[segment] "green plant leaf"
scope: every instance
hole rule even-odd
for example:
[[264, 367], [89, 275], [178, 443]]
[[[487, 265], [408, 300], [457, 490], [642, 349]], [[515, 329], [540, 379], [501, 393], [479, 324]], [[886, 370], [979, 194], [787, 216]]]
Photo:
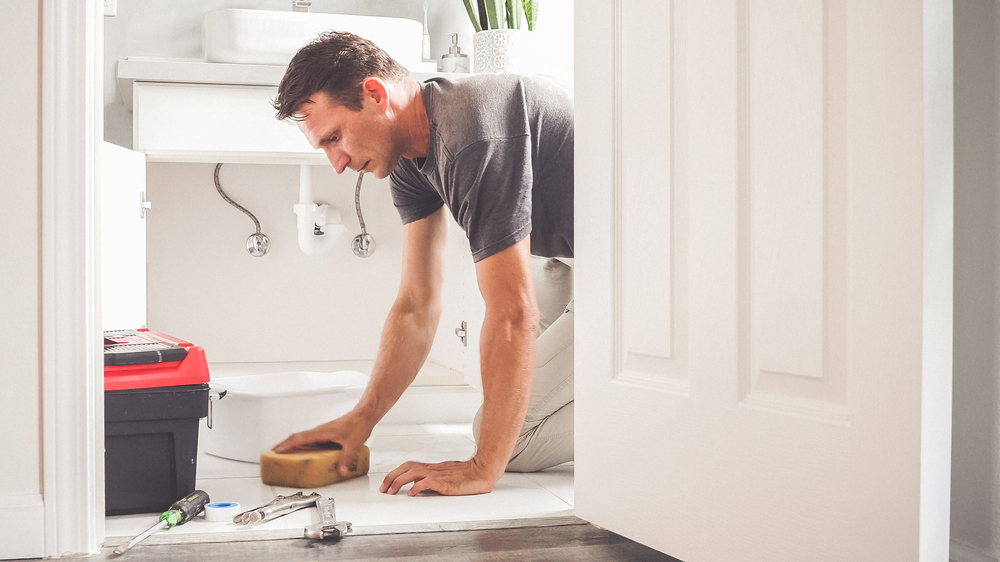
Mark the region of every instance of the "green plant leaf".
[[523, 8], [528, 27], [529, 30], [534, 31], [538, 13], [538, 4], [537, 0], [522, 0]]
[[485, 30], [489, 29], [489, 22], [487, 14], [487, 1], [491, 2], [494, 0], [478, 0], [479, 13], [478, 13], [481, 26], [481, 30]]
[[514, 11], [514, 0], [506, 0], [504, 4], [506, 16], [507, 28], [510, 29], [516, 29], [516, 25]]
[[501, 29], [501, 20], [503, 8], [502, 5], [503, 0], [485, 0], [486, 6], [486, 10], [491, 30], [492, 29]]
[[474, 8], [472, 5], [472, 0], [463, 0], [466, 9], [474, 28], [476, 32], [483, 31], [481, 26]]

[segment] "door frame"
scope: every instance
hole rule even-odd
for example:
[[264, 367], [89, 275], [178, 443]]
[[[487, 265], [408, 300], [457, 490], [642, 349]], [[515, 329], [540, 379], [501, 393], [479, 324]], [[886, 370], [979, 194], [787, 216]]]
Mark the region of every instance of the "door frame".
[[954, 0], [923, 0], [924, 131], [923, 146], [924, 188], [923, 273], [923, 337], [921, 421], [920, 529], [944, 529], [942, 538], [927, 532], [920, 532], [920, 561], [948, 560], [950, 547], [953, 341], [954, 231]]
[[44, 557], [56, 557], [66, 554], [97, 554], [104, 539], [104, 460], [103, 363], [100, 348], [99, 215], [99, 149], [103, 134], [103, 3], [99, 0], [41, 0], [41, 142], [41, 294], [41, 437]]

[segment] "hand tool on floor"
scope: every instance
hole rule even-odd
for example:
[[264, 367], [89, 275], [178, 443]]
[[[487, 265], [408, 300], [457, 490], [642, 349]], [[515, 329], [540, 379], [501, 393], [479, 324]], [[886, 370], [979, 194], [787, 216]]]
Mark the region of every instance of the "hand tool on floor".
[[311, 525], [304, 528], [304, 537], [312, 539], [334, 539], [338, 540], [343, 537], [352, 530], [352, 523], [347, 521], [337, 522], [335, 512], [335, 503], [333, 498], [321, 498], [316, 501], [316, 506], [319, 512], [321, 521], [316, 525]]
[[169, 529], [178, 525], [182, 525], [203, 511], [205, 507], [210, 501], [209, 495], [201, 490], [197, 490], [189, 495], [173, 503], [166, 512], [160, 515], [159, 522], [131, 540], [118, 546], [113, 552], [116, 555], [120, 555], [161, 528]]
[[289, 496], [278, 496], [268, 504], [234, 515], [233, 522], [239, 525], [251, 525], [271, 520], [304, 508], [311, 507], [321, 497], [319, 493], [314, 492], [307, 496], [301, 491]]

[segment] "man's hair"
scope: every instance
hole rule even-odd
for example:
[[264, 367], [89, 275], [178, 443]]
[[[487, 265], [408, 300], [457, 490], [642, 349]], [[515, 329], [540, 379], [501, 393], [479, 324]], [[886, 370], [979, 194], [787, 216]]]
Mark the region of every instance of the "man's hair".
[[315, 93], [324, 92], [335, 102], [353, 111], [361, 111], [363, 98], [362, 85], [364, 80], [370, 77], [377, 77], [387, 81], [398, 81], [408, 76], [407, 70], [371, 41], [347, 32], [327, 31], [298, 51], [292, 59], [279, 85], [277, 98], [272, 102], [279, 120], [289, 119], [298, 120], [301, 107]]

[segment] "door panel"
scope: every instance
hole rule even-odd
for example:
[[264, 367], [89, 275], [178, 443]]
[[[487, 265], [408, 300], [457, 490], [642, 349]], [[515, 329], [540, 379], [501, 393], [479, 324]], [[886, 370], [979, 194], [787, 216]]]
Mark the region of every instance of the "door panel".
[[846, 394], [846, 313], [847, 189], [845, 169], [845, 125], [844, 86], [846, 14], [844, 2], [802, 2], [794, 0], [755, 2], [745, 0], [737, 3], [738, 49], [738, 182], [741, 386], [740, 397], [745, 405], [847, 423]]
[[140, 210], [146, 189], [146, 160], [143, 154], [104, 141], [101, 146], [101, 177], [100, 190], [101, 212], [101, 285], [102, 325], [104, 330], [135, 329], [146, 326], [146, 223]]
[[930, 315], [929, 307], [950, 306], [950, 293], [928, 293], [927, 271], [949, 263], [925, 256], [926, 213], [940, 210], [923, 204], [930, 191], [949, 192], [951, 184], [926, 182], [925, 21], [922, 6], [909, 2], [742, 0], [735, 2], [583, 0], [577, 2], [577, 188], [576, 281], [577, 347], [576, 509], [579, 516], [688, 562], [752, 560], [934, 560], [947, 551], [947, 518], [926, 519], [928, 494], [947, 493], [947, 443], [927, 440], [927, 412], [947, 410], [951, 394], [924, 392], [950, 379], [950, 367], [927, 361], [926, 333], [951, 317]]
[[[673, 8], [670, 3], [652, 3], [647, 12], [625, 10], [621, 11], [621, 55], [616, 77], [618, 85], [615, 118], [618, 122], [615, 171], [621, 191], [613, 195], [612, 208], [617, 225], [628, 225], [618, 232], [613, 251], [615, 326], [615, 363], [619, 379], [687, 394], [686, 343], [686, 280], [683, 275], [687, 253], [685, 192], [677, 185], [673, 163], [673, 153], [684, 148], [672, 146], [675, 137], [671, 85], [675, 70], [670, 62], [675, 35], [643, 32], [652, 20], [667, 29], [671, 26]], [[652, 66], [647, 63], [647, 53], [657, 53], [665, 64]], [[642, 107], [643, 111], [625, 110]]]

